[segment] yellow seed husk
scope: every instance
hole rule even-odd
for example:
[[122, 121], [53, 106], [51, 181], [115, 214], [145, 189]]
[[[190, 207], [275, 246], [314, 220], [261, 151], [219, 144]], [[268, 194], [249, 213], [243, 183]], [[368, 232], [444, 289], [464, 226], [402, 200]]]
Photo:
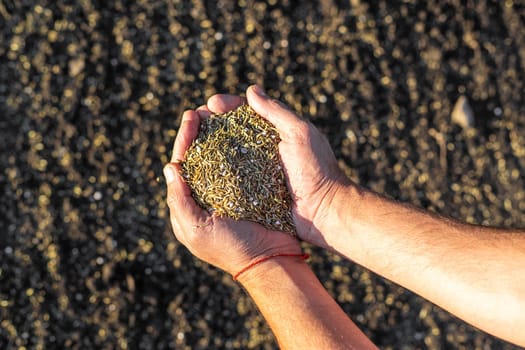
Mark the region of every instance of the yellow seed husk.
[[267, 121], [256, 113], [250, 106], [243, 104], [236, 109], [227, 113], [211, 115], [201, 123], [199, 134], [187, 151], [182, 166], [182, 175], [192, 190], [193, 196], [200, 206], [220, 216], [226, 216], [238, 220], [250, 220], [261, 224], [270, 229], [284, 231], [296, 235], [291, 212], [291, 196], [286, 186], [284, 174], [278, 152], [279, 135], [276, 129]]

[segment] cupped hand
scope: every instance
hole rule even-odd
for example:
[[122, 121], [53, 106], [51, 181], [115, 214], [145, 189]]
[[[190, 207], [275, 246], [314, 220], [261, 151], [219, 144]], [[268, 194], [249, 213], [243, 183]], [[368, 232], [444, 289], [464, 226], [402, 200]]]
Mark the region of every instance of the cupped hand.
[[195, 111], [185, 111], [174, 145], [172, 162], [166, 165], [164, 169], [168, 190], [167, 201], [170, 211], [170, 218], [175, 236], [183, 244], [197, 257], [232, 274], [235, 274], [258, 259], [275, 254], [300, 254], [301, 250], [299, 242], [288, 234], [276, 231], [271, 231], [256, 223], [245, 221], [237, 221], [212, 214], [198, 206], [191, 194], [191, 190], [183, 180], [180, 174], [180, 163], [184, 158], [184, 154], [198, 134], [200, 121], [211, 113], [223, 113], [233, 108], [230, 108], [243, 102], [239, 97], [221, 95], [209, 101], [208, 105], [201, 107]]
[[[288, 185], [293, 199], [293, 214], [298, 236], [302, 239], [323, 247], [326, 243], [322, 231], [330, 215], [332, 203], [337, 193], [343, 188], [351, 183], [339, 168], [337, 161], [327, 140], [321, 132], [310, 123], [300, 118], [279, 101], [270, 98], [257, 86], [251, 86], [246, 93], [248, 103], [256, 112], [274, 125], [280, 134], [279, 151]], [[219, 105], [228, 110], [232, 109], [245, 101], [241, 98], [229, 95], [215, 95], [208, 100], [208, 105]]]

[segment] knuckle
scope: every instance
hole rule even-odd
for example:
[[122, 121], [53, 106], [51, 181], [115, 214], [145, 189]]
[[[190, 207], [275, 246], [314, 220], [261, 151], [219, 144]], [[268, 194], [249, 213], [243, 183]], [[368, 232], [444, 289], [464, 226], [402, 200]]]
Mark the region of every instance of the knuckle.
[[308, 144], [311, 138], [311, 131], [309, 126], [307, 122], [303, 121], [300, 121], [290, 129], [290, 134], [291, 136], [297, 143], [302, 144]]
[[176, 205], [177, 200], [176, 196], [170, 193], [169, 192], [166, 199], [166, 203], [170, 209], [172, 209], [177, 206]]

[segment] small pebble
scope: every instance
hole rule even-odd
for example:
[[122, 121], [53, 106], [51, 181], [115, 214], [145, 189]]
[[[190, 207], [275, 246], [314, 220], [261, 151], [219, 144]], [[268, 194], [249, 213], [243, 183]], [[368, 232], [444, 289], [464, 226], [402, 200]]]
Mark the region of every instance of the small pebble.
[[474, 113], [468, 101], [467, 97], [463, 95], [459, 97], [454, 106], [451, 116], [452, 121], [460, 126], [465, 129], [471, 128], [474, 126], [475, 120]]

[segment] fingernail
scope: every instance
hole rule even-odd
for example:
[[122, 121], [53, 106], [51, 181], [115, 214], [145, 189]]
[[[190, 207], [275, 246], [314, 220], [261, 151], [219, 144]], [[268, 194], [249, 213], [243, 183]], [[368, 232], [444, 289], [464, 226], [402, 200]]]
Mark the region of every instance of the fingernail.
[[261, 97], [265, 97], [264, 98], [268, 97], [266, 93], [257, 85], [254, 85], [253, 90], [255, 93]]
[[173, 182], [175, 178], [175, 171], [172, 166], [168, 165], [164, 167], [163, 172], [166, 179], [166, 182], [169, 183]]

